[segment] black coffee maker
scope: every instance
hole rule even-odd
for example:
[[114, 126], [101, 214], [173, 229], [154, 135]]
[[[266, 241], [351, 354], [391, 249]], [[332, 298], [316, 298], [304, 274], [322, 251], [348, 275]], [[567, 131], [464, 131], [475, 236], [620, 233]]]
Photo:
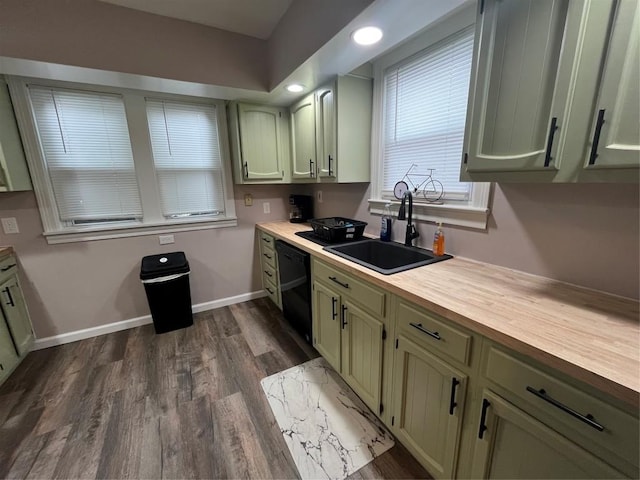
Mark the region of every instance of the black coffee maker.
[[290, 222], [295, 223], [303, 223], [313, 218], [313, 197], [306, 195], [298, 195], [292, 194], [289, 196], [290, 214]]

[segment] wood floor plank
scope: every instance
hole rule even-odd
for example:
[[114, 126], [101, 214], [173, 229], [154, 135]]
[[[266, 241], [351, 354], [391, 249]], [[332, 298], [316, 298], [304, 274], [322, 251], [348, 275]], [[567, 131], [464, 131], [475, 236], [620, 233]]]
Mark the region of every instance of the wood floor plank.
[[71, 425], [67, 425], [53, 432], [49, 432], [43, 436], [46, 440], [43, 448], [39, 453], [26, 477], [28, 479], [44, 479], [53, 478], [54, 472], [71, 431]]
[[[5, 478], [8, 474], [17, 458], [22, 450], [23, 446], [31, 442], [35, 428], [42, 413], [42, 409], [37, 409], [33, 410], [29, 410], [24, 413], [13, 416], [6, 421], [0, 428], [0, 478]], [[27, 459], [23, 459], [22, 462], [27, 462]]]
[[242, 394], [237, 393], [228, 397], [214, 402], [213, 407], [213, 414], [215, 425], [215, 429], [222, 438], [222, 448], [226, 467], [230, 478], [273, 478], [266, 455], [259, 441], [258, 436]]
[[239, 326], [242, 333], [254, 356], [257, 356], [277, 348], [276, 340], [270, 333], [270, 328], [266, 321], [266, 317], [256, 317], [247, 304], [236, 304], [229, 307], [235, 319]]

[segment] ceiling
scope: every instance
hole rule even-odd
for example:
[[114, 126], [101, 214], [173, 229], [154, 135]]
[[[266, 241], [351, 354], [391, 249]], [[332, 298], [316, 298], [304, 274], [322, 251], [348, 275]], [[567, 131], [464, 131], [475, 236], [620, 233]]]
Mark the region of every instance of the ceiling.
[[280, 20], [291, 4], [293, 0], [152, 0], [99, 0], [104, 2], [163, 16], [175, 18], [205, 25], [262, 39], [268, 39]]

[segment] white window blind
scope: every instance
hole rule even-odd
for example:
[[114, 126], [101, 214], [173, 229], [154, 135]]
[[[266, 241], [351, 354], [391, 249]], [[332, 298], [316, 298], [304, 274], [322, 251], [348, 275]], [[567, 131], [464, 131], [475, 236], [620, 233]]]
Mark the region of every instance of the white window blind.
[[215, 215], [224, 213], [224, 198], [221, 154], [216, 113], [216, 107], [212, 105], [179, 103], [171, 101], [146, 99], [149, 128], [154, 160], [161, 198], [163, 215], [167, 217], [174, 217], [198, 215]]
[[142, 217], [142, 209], [130, 143], [128, 128], [123, 101], [118, 95], [42, 87], [30, 85], [28, 89], [44, 156], [60, 218], [63, 222], [80, 223], [138, 219]]
[[[415, 174], [427, 174], [430, 169], [435, 169], [432, 176], [443, 184], [447, 199], [462, 200], [468, 199], [470, 189], [468, 184], [459, 182], [460, 164], [462, 152], [473, 46], [473, 26], [449, 37], [427, 49], [386, 70], [384, 76], [384, 107], [383, 192], [388, 194], [414, 163], [418, 166], [411, 171]], [[425, 176], [417, 176], [418, 184]]]

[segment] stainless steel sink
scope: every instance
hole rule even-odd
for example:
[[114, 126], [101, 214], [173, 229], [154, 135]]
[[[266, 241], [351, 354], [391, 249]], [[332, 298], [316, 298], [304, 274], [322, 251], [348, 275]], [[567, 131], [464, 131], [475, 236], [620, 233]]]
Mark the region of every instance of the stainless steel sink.
[[377, 239], [367, 239], [347, 244], [323, 247], [325, 250], [378, 272], [387, 275], [453, 258], [449, 255], [435, 256], [431, 251], [414, 247], [410, 247], [394, 242], [384, 242]]

